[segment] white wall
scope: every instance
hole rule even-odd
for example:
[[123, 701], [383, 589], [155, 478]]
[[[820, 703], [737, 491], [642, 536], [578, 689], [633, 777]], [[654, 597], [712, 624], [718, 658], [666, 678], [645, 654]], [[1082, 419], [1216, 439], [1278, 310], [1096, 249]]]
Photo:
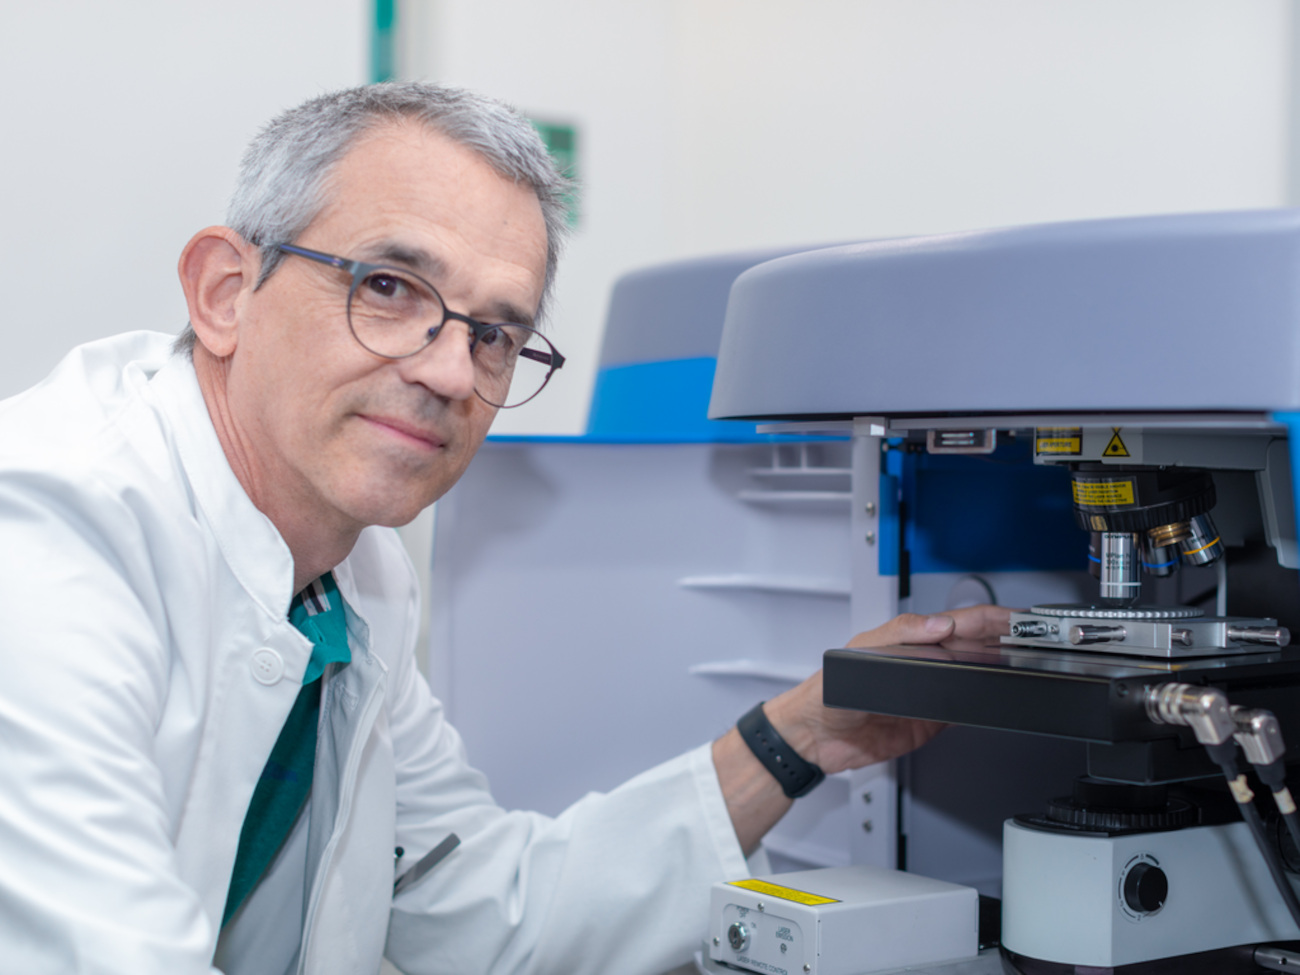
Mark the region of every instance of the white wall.
[[196, 230], [221, 221], [241, 148], [268, 117], [316, 92], [367, 81], [372, 3], [367, 0], [224, 0], [219, 4], [149, 0], [62, 0], [56, 3], [7, 3], [0, 7], [0, 88], [8, 94], [0, 108], [4, 136], [0, 143], [0, 261], [6, 283], [0, 310], [0, 398], [37, 381], [74, 343], [134, 327], [178, 332], [187, 319], [174, 267], [181, 248]]
[[572, 363], [538, 402], [498, 421], [498, 431], [577, 432], [583, 428], [608, 289], [620, 272], [676, 257], [771, 245], [826, 242], [1061, 219], [1281, 205], [1287, 199], [1292, 18], [1288, 0], [806, 0], [668, 0], [631, 4], [577, 0], [403, 0], [404, 74], [475, 87], [503, 97], [535, 116], [580, 125], [584, 221], [560, 273], [554, 335]]
[[[502, 417], [500, 431], [576, 432], [582, 430], [609, 286], [625, 270], [689, 254], [1080, 217], [1273, 205], [1286, 201], [1289, 171], [1292, 5], [1285, 0], [880, 0], [668, 0], [631, 4], [574, 0], [401, 0], [404, 74], [470, 85], [504, 97], [536, 116], [580, 125], [585, 217], [561, 271], [555, 333], [572, 363], [533, 408]], [[73, 342], [134, 326], [177, 330], [185, 322], [174, 259], [194, 229], [220, 220], [240, 147], [268, 115], [315, 92], [365, 80], [372, 3], [367, 0], [230, 0], [220, 5], [139, 0], [0, 6], [0, 75], [10, 96], [0, 109], [5, 135], [0, 153], [0, 260], [7, 273], [0, 397], [39, 379]]]

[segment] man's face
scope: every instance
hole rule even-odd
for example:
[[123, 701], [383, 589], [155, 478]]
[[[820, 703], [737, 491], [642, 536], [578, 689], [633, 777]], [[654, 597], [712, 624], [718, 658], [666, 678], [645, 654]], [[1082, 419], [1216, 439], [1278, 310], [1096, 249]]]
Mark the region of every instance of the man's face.
[[[477, 397], [466, 329], [451, 322], [431, 345], [409, 359], [381, 359], [360, 346], [349, 331], [345, 306], [351, 276], [333, 268], [288, 255], [262, 288], [240, 294], [237, 348], [228, 365], [228, 407], [250, 481], [250, 495], [265, 512], [295, 510], [297, 518], [314, 518], [324, 531], [407, 523], [454, 484], [485, 437], [496, 410]], [[364, 137], [338, 165], [328, 185], [328, 204], [294, 244], [357, 260], [406, 267], [433, 283], [450, 309], [482, 320], [532, 320], [543, 290], [547, 234], [535, 193], [498, 175], [478, 154], [414, 123], [389, 125]]]

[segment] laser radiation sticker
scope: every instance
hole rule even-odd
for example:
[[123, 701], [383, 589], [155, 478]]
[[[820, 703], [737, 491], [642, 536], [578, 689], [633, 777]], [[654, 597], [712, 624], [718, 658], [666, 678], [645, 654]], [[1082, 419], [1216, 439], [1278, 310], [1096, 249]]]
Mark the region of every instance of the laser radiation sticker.
[[818, 905], [840, 903], [837, 899], [822, 896], [756, 879], [751, 879], [729, 882], [730, 885], [767, 895], [784, 899], [807, 905]]
[[1078, 427], [1072, 428], [1037, 428], [1035, 432], [1035, 454], [1040, 455], [1078, 455], [1082, 453], [1083, 429]]
[[1113, 428], [1113, 434], [1103, 452], [1101, 456], [1110, 458], [1123, 457], [1130, 457], [1131, 455], [1129, 450], [1120, 436], [1120, 428]]

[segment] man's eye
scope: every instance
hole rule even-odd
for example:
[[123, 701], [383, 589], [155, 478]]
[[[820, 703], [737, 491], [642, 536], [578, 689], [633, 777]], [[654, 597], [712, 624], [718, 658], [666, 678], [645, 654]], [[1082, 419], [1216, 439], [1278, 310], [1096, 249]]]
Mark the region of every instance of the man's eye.
[[389, 298], [401, 297], [408, 288], [406, 282], [398, 276], [386, 273], [377, 273], [371, 275], [365, 280], [364, 285], [372, 294], [378, 297]]

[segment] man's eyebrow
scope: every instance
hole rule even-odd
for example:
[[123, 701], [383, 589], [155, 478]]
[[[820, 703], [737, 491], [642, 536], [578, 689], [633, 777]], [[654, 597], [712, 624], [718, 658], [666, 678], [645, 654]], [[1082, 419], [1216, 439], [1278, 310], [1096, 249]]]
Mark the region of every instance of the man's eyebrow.
[[447, 272], [447, 265], [442, 259], [419, 247], [410, 246], [394, 242], [384, 242], [365, 254], [370, 263], [385, 263], [405, 266], [425, 277], [434, 279], [444, 276]]
[[[418, 246], [410, 246], [395, 242], [384, 242], [366, 255], [370, 262], [400, 265], [411, 269], [437, 286], [438, 280], [448, 275], [448, 266], [442, 259]], [[535, 327], [534, 315], [507, 301], [493, 301], [487, 307], [487, 311], [478, 316], [481, 320], [490, 323], [512, 323]]]
[[531, 327], [535, 327], [533, 315], [508, 302], [494, 302], [489, 307], [489, 312], [486, 316], [482, 316], [482, 320], [490, 324], [504, 323], [524, 325]]

